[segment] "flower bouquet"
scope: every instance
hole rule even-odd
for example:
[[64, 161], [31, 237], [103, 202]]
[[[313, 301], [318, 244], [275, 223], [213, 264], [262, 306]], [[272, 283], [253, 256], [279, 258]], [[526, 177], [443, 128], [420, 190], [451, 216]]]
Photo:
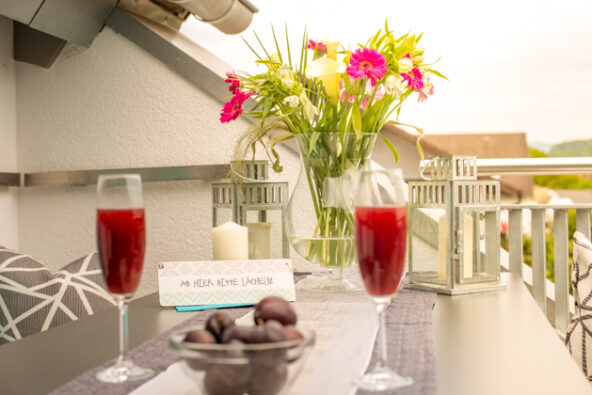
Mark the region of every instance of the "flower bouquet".
[[277, 173], [282, 170], [276, 145], [294, 137], [297, 141], [302, 161], [301, 179], [305, 179], [316, 217], [314, 227], [306, 234], [292, 230], [294, 221], [288, 221], [287, 235], [295, 249], [307, 260], [328, 268], [342, 268], [350, 266], [355, 256], [353, 244], [353, 220], [348, 179], [369, 158], [376, 137], [380, 135], [397, 160], [397, 152], [393, 144], [379, 132], [386, 123], [400, 124], [397, 120], [403, 101], [415, 94], [420, 102], [433, 94], [434, 88], [429, 75], [444, 77], [424, 61], [424, 49], [419, 46], [421, 35], [406, 34], [396, 38], [386, 22], [384, 27], [363, 44], [353, 50], [344, 49], [339, 42], [326, 40], [314, 41], [304, 32], [301, 45], [295, 52], [290, 46], [287, 31], [285, 45], [282, 51], [272, 26], [275, 49], [269, 52], [255, 32], [255, 38], [261, 49], [257, 50], [245, 41], [257, 58], [256, 62], [264, 68], [259, 75], [245, 76], [228, 73], [226, 81], [234, 97], [221, 110], [220, 122], [230, 122], [241, 114], [246, 101], [251, 102], [251, 109], [243, 111], [258, 120], [239, 139], [235, 148], [234, 159], [241, 159], [254, 154], [257, 144], [261, 144]]

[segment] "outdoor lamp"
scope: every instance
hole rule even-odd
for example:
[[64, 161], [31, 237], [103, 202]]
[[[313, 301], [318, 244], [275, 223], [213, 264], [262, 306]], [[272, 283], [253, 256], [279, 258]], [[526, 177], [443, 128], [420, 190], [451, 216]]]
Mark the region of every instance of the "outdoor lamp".
[[[231, 167], [236, 175], [235, 180], [227, 182], [212, 184], [213, 227], [229, 221], [248, 227], [249, 251], [249, 259], [289, 258], [289, 243], [283, 231], [283, 214], [288, 202], [288, 182], [272, 182], [269, 178], [269, 166], [267, 161], [246, 161], [233, 161]], [[274, 253], [274, 245], [281, 245], [281, 251]]]
[[477, 180], [476, 156], [443, 155], [422, 163], [421, 174], [424, 181], [409, 181], [408, 220], [409, 287], [433, 291], [451, 295], [491, 290], [500, 288], [500, 225], [499, 217], [500, 183], [496, 180]]

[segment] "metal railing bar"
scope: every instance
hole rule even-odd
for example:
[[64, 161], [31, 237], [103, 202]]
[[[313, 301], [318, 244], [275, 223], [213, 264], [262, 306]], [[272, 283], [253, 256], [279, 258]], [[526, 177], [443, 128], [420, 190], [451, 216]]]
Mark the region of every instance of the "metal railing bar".
[[554, 210], [554, 269], [555, 277], [554, 281], [555, 285], [555, 327], [560, 334], [565, 335], [569, 321], [569, 308], [568, 304], [569, 286], [569, 264], [568, 266], [569, 254], [568, 225], [568, 211], [565, 209]]
[[99, 175], [104, 174], [113, 174], [136, 173], [141, 175], [143, 182], [154, 182], [188, 180], [215, 180], [227, 178], [230, 168], [228, 164], [216, 164], [212, 165], [176, 166], [164, 167], [136, 168], [85, 170], [50, 172], [28, 173], [24, 174], [24, 187], [41, 186], [83, 186], [96, 184]]
[[477, 171], [480, 176], [490, 176], [495, 175], [499, 176], [506, 175], [549, 175], [572, 174], [592, 174], [592, 157], [570, 157], [560, 158], [555, 157], [551, 158], [514, 158], [492, 159], [477, 159]]
[[545, 237], [545, 209], [536, 209], [532, 211], [532, 257], [533, 279], [533, 296], [536, 301], [544, 312], [546, 313], [546, 270]]
[[556, 205], [550, 204], [501, 204], [500, 209], [551, 209], [557, 210], [558, 209], [575, 209], [592, 210], [592, 204], [554, 204]]
[[0, 186], [20, 186], [20, 174], [18, 173], [14, 173], [0, 172]]

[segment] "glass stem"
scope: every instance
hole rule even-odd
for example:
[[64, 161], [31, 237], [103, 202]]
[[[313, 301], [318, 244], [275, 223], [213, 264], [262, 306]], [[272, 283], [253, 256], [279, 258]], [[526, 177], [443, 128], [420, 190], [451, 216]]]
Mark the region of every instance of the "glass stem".
[[378, 333], [378, 338], [380, 349], [380, 358], [377, 363], [375, 369], [380, 369], [387, 366], [387, 344], [386, 321], [386, 312], [389, 302], [380, 302], [376, 301], [376, 307], [378, 315], [379, 324]]
[[119, 350], [118, 365], [128, 360], [128, 332], [129, 334], [128, 325], [128, 304], [125, 298], [118, 298], [119, 318]]

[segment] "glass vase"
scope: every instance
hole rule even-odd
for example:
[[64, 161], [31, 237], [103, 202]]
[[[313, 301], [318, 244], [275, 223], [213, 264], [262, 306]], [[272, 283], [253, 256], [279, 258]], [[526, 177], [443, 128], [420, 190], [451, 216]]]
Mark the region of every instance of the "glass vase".
[[362, 285], [352, 267], [356, 256], [354, 244], [353, 198], [352, 189], [357, 173], [368, 163], [377, 134], [373, 133], [343, 133], [309, 132], [295, 134], [301, 158], [301, 168], [297, 183], [292, 192], [285, 215], [284, 224], [286, 234], [293, 248], [307, 261], [315, 265], [319, 270], [299, 282], [297, 287], [304, 290], [320, 292], [346, 292], [363, 290]]

